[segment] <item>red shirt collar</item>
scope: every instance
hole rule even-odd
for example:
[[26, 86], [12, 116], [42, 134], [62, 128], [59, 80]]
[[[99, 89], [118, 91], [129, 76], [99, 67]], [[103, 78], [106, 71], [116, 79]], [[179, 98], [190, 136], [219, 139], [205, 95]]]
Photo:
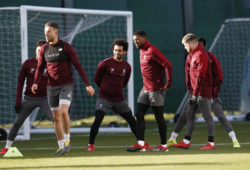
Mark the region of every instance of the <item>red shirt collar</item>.
[[198, 44], [198, 45], [195, 49], [191, 50], [191, 53], [195, 53], [196, 51], [201, 50], [203, 49], [202, 45]]
[[141, 49], [145, 50], [146, 49], [150, 46], [150, 44], [148, 40], [144, 43], [144, 44]]

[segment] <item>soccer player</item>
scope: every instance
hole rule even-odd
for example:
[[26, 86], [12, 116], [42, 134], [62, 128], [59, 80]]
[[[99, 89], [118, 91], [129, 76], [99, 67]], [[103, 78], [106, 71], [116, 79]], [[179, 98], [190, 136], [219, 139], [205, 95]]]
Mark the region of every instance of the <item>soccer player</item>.
[[[138, 97], [137, 102], [137, 113], [136, 111], [137, 126], [138, 142], [134, 146], [127, 149], [128, 152], [146, 151], [147, 147], [146, 149], [144, 138], [145, 124], [144, 116], [149, 107], [151, 106], [155, 116], [158, 125], [160, 136], [161, 141], [159, 146], [151, 151], [168, 151], [168, 148], [166, 144], [166, 135], [167, 129], [165, 120], [163, 116], [164, 102], [165, 94], [168, 89], [171, 85], [172, 81], [172, 67], [171, 63], [167, 60], [159, 50], [147, 40], [145, 31], [139, 30], [134, 33], [133, 38], [134, 43], [136, 47], [140, 49], [140, 62], [141, 70], [143, 81], [143, 87]], [[164, 82], [165, 76], [165, 71], [167, 76], [166, 83]]]
[[65, 153], [70, 151], [70, 119], [68, 114], [70, 105], [72, 100], [73, 82], [73, 78], [71, 64], [73, 64], [82, 78], [86, 85], [86, 90], [89, 95], [93, 96], [95, 92], [94, 88], [90, 84], [87, 77], [86, 73], [81, 65], [79, 60], [75, 51], [71, 45], [59, 39], [58, 34], [59, 28], [57, 23], [53, 22], [49, 22], [45, 24], [44, 31], [47, 43], [42, 46], [35, 75], [34, 83], [32, 86], [32, 93], [37, 94], [38, 84], [44, 68], [47, 66], [48, 72], [48, 81], [47, 92], [49, 105], [53, 115], [54, 119], [54, 125], [59, 147], [53, 155], [64, 155]]
[[95, 150], [94, 146], [94, 142], [97, 134], [99, 130], [99, 127], [104, 117], [106, 112], [111, 109], [115, 112], [117, 112], [127, 121], [130, 126], [131, 130], [137, 138], [136, 129], [136, 122], [128, 105], [125, 99], [122, 89], [126, 87], [130, 77], [131, 71], [131, 66], [124, 60], [124, 56], [128, 49], [128, 44], [126, 40], [120, 39], [115, 39], [112, 45], [113, 53], [113, 57], [108, 58], [100, 62], [97, 68], [94, 80], [97, 85], [100, 89], [96, 105], [95, 115], [95, 119], [91, 127], [89, 139], [89, 143], [87, 149], [89, 151], [93, 151]]
[[[214, 113], [215, 115], [228, 133], [229, 136], [232, 140], [233, 144], [233, 148], [240, 148], [240, 145], [236, 137], [236, 135], [234, 131], [230, 122], [228, 121], [223, 112], [222, 105], [220, 97], [218, 97], [218, 95], [223, 79], [222, 69], [219, 61], [212, 53], [207, 51], [209, 57], [211, 61], [212, 71], [213, 82], [213, 86], [211, 104], [211, 109]], [[185, 104], [176, 124], [170, 138], [167, 142], [168, 146], [173, 146], [171, 145], [176, 144], [176, 137], [177, 139], [179, 133], [182, 129], [186, 123], [187, 118], [186, 117], [187, 108], [188, 100]], [[205, 50], [206, 44], [206, 40], [203, 38], [199, 38], [199, 42]]]
[[[5, 146], [0, 153], [1, 154], [5, 154], [12, 145], [17, 135], [18, 131], [23, 123], [26, 119], [32, 112], [35, 108], [40, 107], [45, 114], [52, 120], [52, 116], [48, 103], [47, 96], [47, 80], [48, 76], [47, 74], [47, 70], [45, 67], [43, 70], [41, 78], [38, 84], [39, 87], [36, 94], [31, 93], [31, 86], [32, 86], [38, 61], [38, 57], [40, 53], [41, 47], [42, 45], [46, 43], [46, 41], [41, 40], [37, 42], [36, 47], [36, 57], [26, 60], [23, 64], [20, 71], [17, 84], [15, 110], [17, 114], [16, 118], [10, 130]], [[24, 82], [26, 78], [26, 89], [24, 94], [25, 94], [23, 102], [22, 101], [22, 95], [24, 83]]]
[[186, 60], [185, 70], [186, 74], [186, 83], [187, 89], [191, 95], [188, 99], [186, 117], [187, 115], [187, 121], [186, 125], [187, 125], [185, 137], [184, 137], [183, 141], [172, 145], [175, 147], [188, 149], [190, 146], [191, 136], [194, 128], [195, 120], [195, 115], [198, 108], [201, 112], [207, 124], [208, 128], [208, 143], [203, 147], [199, 149], [206, 150], [215, 149], [214, 138], [214, 124], [213, 119], [211, 113], [211, 105], [210, 101], [212, 94], [212, 84], [213, 86], [212, 78], [212, 74], [210, 60], [207, 53], [204, 49], [200, 43], [199, 45], [198, 38], [193, 34], [189, 33], [183, 37], [182, 42], [185, 48], [189, 54]]

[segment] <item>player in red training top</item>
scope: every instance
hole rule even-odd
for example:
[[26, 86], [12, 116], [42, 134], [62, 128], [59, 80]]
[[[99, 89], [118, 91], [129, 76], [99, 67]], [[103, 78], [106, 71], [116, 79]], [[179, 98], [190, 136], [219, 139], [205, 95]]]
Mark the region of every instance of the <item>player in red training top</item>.
[[[47, 96], [47, 79], [48, 77], [46, 68], [44, 68], [41, 78], [41, 79], [38, 85], [39, 87], [36, 94], [31, 93], [31, 87], [33, 83], [34, 78], [37, 65], [38, 61], [38, 57], [40, 53], [41, 47], [42, 45], [46, 43], [46, 41], [41, 40], [37, 42], [36, 47], [36, 57], [26, 60], [23, 64], [18, 78], [16, 94], [16, 101], [15, 108], [17, 115], [15, 120], [9, 132], [5, 147], [4, 148], [0, 153], [1, 154], [5, 154], [12, 145], [17, 135], [18, 131], [23, 123], [36, 107], [40, 107], [45, 114], [52, 120], [52, 116], [48, 103]], [[24, 93], [24, 99], [22, 103], [22, 95], [24, 83], [24, 82], [26, 78], [26, 89]]]
[[[172, 66], [170, 62], [166, 59], [160, 51], [147, 40], [146, 35], [144, 31], [139, 30], [134, 33], [133, 40], [136, 47], [140, 49], [140, 62], [141, 70], [143, 81], [143, 87], [139, 95], [137, 102], [137, 111], [136, 113], [137, 123], [138, 143], [131, 147], [126, 150], [132, 152], [140, 151], [144, 151], [148, 148], [145, 144], [144, 139], [145, 123], [144, 116], [148, 108], [151, 106], [155, 116], [158, 125], [161, 141], [160, 145], [151, 151], [168, 151], [168, 148], [166, 144], [166, 135], [167, 129], [165, 120], [163, 116], [164, 103], [165, 93], [171, 85], [172, 81]], [[165, 76], [165, 72], [167, 76], [166, 83], [164, 82]]]
[[185, 136], [183, 141], [172, 145], [175, 147], [187, 149], [190, 147], [191, 137], [194, 128], [195, 120], [195, 115], [198, 107], [202, 114], [202, 115], [206, 122], [208, 127], [208, 143], [203, 147], [199, 149], [204, 150], [209, 150], [215, 148], [214, 141], [214, 124], [213, 119], [211, 113], [211, 105], [210, 100], [212, 96], [212, 91], [213, 81], [212, 76], [211, 63], [207, 53], [204, 49], [200, 43], [199, 45], [198, 38], [193, 34], [189, 33], [183, 37], [182, 42], [185, 48], [189, 54], [186, 60], [185, 70], [186, 74], [186, 87], [190, 94], [187, 110], [186, 117], [187, 115], [186, 132]]
[[[219, 90], [222, 83], [223, 79], [222, 69], [219, 61], [211, 52], [207, 51], [209, 59], [211, 60], [212, 75], [213, 81], [213, 85], [211, 103], [211, 109], [214, 113], [215, 115], [228, 133], [229, 136], [232, 140], [233, 144], [233, 148], [239, 148], [241, 147], [236, 137], [236, 135], [234, 131], [230, 122], [229, 122], [224, 114], [222, 107], [222, 103], [220, 97], [218, 97]], [[190, 100], [187, 100], [179, 117], [177, 122], [176, 123], [170, 138], [167, 142], [168, 146], [173, 146], [171, 145], [176, 144], [176, 139], [178, 135], [185, 125], [187, 120], [187, 116], [186, 115], [188, 107], [189, 101]], [[206, 44], [206, 40], [203, 38], [199, 38], [198, 40], [201, 45], [205, 50]]]
[[49, 22], [45, 24], [44, 31], [47, 43], [42, 46], [41, 52], [39, 58], [36, 72], [33, 86], [32, 87], [32, 91], [35, 95], [37, 93], [38, 83], [42, 73], [42, 71], [47, 65], [48, 73], [48, 81], [47, 92], [49, 105], [53, 115], [54, 119], [54, 125], [59, 147], [57, 151], [53, 155], [62, 155], [70, 151], [70, 120], [68, 112], [72, 100], [73, 82], [73, 78], [71, 64], [73, 64], [82, 78], [86, 85], [86, 90], [89, 95], [94, 96], [95, 91], [89, 82], [83, 67], [82, 67], [75, 51], [71, 45], [59, 39], [58, 34], [59, 28], [57, 23], [53, 22]]
[[115, 112], [117, 112], [127, 121], [130, 126], [131, 130], [137, 138], [136, 129], [136, 122], [128, 105], [125, 99], [122, 89], [126, 87], [130, 77], [131, 71], [131, 67], [123, 58], [126, 53], [128, 49], [128, 44], [126, 40], [120, 39], [114, 39], [112, 46], [114, 56], [106, 59], [100, 62], [97, 68], [94, 81], [100, 88], [98, 98], [96, 104], [95, 119], [91, 127], [89, 142], [87, 150], [90, 151], [94, 151], [94, 144], [95, 138], [99, 130], [99, 127], [104, 117], [106, 112], [111, 109]]

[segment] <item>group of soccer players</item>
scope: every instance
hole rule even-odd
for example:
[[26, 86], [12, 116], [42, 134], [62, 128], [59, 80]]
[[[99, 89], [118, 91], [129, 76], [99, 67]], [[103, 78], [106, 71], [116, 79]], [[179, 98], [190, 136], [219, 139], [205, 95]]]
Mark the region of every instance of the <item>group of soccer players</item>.
[[[168, 59], [153, 45], [147, 40], [146, 33], [140, 29], [133, 34], [133, 40], [140, 53], [140, 63], [143, 82], [143, 86], [137, 100], [137, 110], [135, 114], [135, 119], [127, 103], [122, 89], [127, 86], [131, 72], [131, 66], [123, 59], [128, 49], [128, 44], [126, 40], [122, 39], [115, 39], [112, 44], [113, 56], [109, 58], [102, 60], [97, 67], [94, 81], [99, 88], [98, 98], [96, 102], [95, 113], [95, 119], [91, 127], [87, 151], [95, 151], [94, 141], [99, 130], [99, 127], [107, 111], [112, 110], [119, 113], [128, 123], [138, 142], [134, 146], [127, 148], [128, 152], [146, 151], [148, 149], [155, 152], [161, 151], [166, 152], [169, 146], [181, 148], [189, 148], [191, 139], [192, 132], [194, 128], [195, 114], [199, 108], [208, 126], [208, 144], [200, 149], [214, 149], [214, 125], [211, 113], [211, 107], [214, 112], [229, 134], [233, 141], [234, 147], [240, 147], [230, 123], [225, 117], [221, 105], [221, 101], [218, 94], [222, 80], [222, 71], [218, 60], [212, 53], [205, 51], [205, 47], [206, 43], [205, 39], [199, 39], [193, 34], [188, 34], [184, 36], [182, 42], [185, 48], [189, 53], [186, 62], [185, 70], [186, 72], [186, 86], [189, 93], [189, 97], [185, 104], [184, 108], [168, 142], [167, 139], [167, 129], [165, 120], [163, 115], [165, 94], [172, 83], [172, 66]], [[69, 108], [72, 100], [73, 84], [73, 78], [71, 64], [73, 64], [82, 78], [86, 86], [87, 95], [93, 96], [95, 91], [89, 82], [86, 74], [79, 60], [75, 51], [71, 45], [59, 39], [58, 34], [59, 28], [56, 22], [47, 22], [44, 30], [46, 41], [38, 41], [36, 51], [36, 57], [28, 60], [23, 63], [18, 80], [15, 110], [18, 114], [9, 134], [5, 145], [0, 154], [5, 154], [12, 145], [15, 138], [20, 127], [26, 119], [36, 107], [40, 107], [54, 122], [54, 127], [58, 143], [58, 148], [54, 154], [55, 156], [64, 154], [70, 151], [71, 147], [70, 142], [70, 127]], [[144, 116], [151, 105], [151, 107], [158, 125], [160, 137], [160, 144], [154, 148], [145, 142], [144, 136], [145, 126]], [[177, 135], [186, 124], [186, 134], [182, 142], [176, 143]], [[22, 91], [25, 78], [27, 79], [24, 99], [22, 103]]]

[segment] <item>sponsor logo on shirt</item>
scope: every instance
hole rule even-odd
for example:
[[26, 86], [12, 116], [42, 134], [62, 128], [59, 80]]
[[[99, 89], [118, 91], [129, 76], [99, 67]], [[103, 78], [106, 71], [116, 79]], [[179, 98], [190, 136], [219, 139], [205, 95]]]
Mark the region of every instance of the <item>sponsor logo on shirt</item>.
[[111, 70], [111, 74], [115, 72], [113, 71], [116, 69], [112, 68], [111, 68], [110, 72]]
[[31, 68], [30, 71], [31, 74], [35, 72], [35, 68]]
[[59, 48], [58, 51], [63, 51], [63, 49], [61, 48]]
[[125, 76], [126, 72], [126, 68], [125, 70], [124, 68], [122, 73], [121, 76]]
[[70, 92], [67, 96], [69, 99], [71, 97], [71, 93]]
[[147, 62], [147, 55], [144, 55], [143, 58], [143, 62]]
[[59, 53], [54, 53], [56, 54], [52, 53], [54, 54], [48, 54], [48, 57], [55, 57], [59, 56]]

